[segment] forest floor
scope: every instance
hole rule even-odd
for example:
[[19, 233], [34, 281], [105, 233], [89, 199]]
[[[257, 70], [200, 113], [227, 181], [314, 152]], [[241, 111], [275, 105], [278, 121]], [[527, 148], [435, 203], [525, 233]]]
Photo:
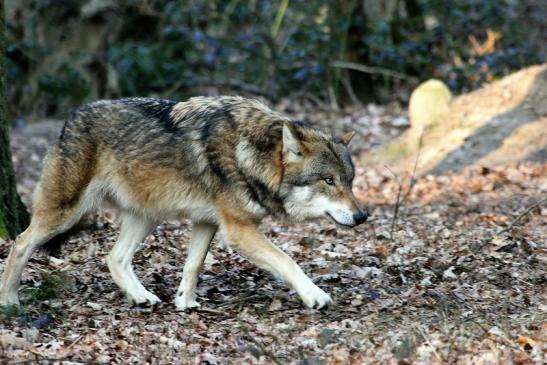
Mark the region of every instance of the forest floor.
[[[190, 232], [189, 222], [166, 222], [155, 230], [135, 257], [135, 269], [145, 285], [165, 302], [156, 309], [131, 308], [112, 280], [104, 260], [117, 238], [117, 225], [111, 211], [97, 213], [86, 228], [74, 235], [55, 258], [36, 254], [25, 270], [21, 292], [24, 312], [4, 313], [0, 319], [0, 363], [17, 364], [25, 363], [222, 364], [260, 363], [337, 364], [381, 363], [386, 364], [543, 364], [547, 358], [547, 279], [547, 207], [544, 199], [547, 195], [547, 163], [535, 161], [492, 166], [473, 166], [456, 173], [437, 176], [417, 176], [410, 188], [410, 171], [395, 178], [387, 168], [370, 169], [358, 165], [354, 188], [356, 195], [373, 213], [368, 223], [351, 230], [340, 230], [326, 220], [302, 224], [266, 220], [261, 226], [267, 236], [295, 259], [320, 287], [331, 294], [335, 301], [334, 307], [320, 311], [305, 309], [297, 296], [281, 283], [215, 241], [199, 280], [198, 295], [202, 308], [184, 313], [176, 312], [172, 300], [180, 279]], [[44, 152], [57, 136], [59, 123], [47, 122], [12, 131], [12, 146], [20, 191], [27, 205], [38, 178]], [[367, 137], [355, 145], [355, 153], [377, 146], [399, 134], [408, 123], [399, 107], [370, 107], [341, 116], [338, 124], [345, 129], [350, 121], [367, 126]], [[0, 241], [0, 260], [4, 260], [13, 241]], [[395, 221], [394, 207], [400, 206]]]

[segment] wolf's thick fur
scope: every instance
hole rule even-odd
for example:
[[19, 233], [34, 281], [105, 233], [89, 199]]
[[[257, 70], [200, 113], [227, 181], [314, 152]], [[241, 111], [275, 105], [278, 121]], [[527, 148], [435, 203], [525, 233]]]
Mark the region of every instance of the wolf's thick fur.
[[18, 304], [17, 292], [22, 271], [32, 253], [50, 239], [72, 227], [84, 214], [106, 200], [119, 209], [121, 225], [120, 237], [106, 260], [114, 280], [133, 303], [153, 305], [160, 302], [158, 297], [146, 290], [132, 271], [132, 258], [139, 245], [161, 220], [186, 217], [193, 221], [193, 232], [181, 283], [174, 303], [179, 310], [197, 306], [195, 291], [199, 272], [211, 241], [218, 228], [231, 246], [257, 265], [285, 281], [297, 292], [308, 307], [320, 308], [331, 303], [331, 297], [316, 286], [286, 254], [266, 239], [257, 228], [261, 219], [267, 215], [298, 220], [327, 217], [342, 225], [353, 226], [364, 221], [367, 215], [360, 210], [351, 190], [354, 169], [346, 147], [352, 135], [336, 140], [323, 132], [306, 126], [272, 110], [255, 100], [238, 97], [197, 97], [184, 102], [142, 98], [132, 98], [113, 101], [99, 101], [84, 106], [72, 113], [66, 122], [58, 142], [51, 149], [45, 161], [41, 179], [35, 191], [33, 215], [30, 226], [18, 237], [6, 261], [0, 289], [0, 304]]

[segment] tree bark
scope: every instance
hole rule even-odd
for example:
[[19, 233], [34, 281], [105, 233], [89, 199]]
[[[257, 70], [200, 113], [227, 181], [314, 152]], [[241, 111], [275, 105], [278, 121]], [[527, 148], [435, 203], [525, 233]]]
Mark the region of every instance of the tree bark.
[[9, 128], [7, 122], [7, 113], [5, 93], [5, 78], [6, 74], [5, 51], [5, 32], [4, 1], [0, 0], [0, 238], [9, 238], [14, 239], [16, 235], [26, 228], [29, 222], [30, 217], [16, 190], [16, 184], [11, 157], [9, 138]]

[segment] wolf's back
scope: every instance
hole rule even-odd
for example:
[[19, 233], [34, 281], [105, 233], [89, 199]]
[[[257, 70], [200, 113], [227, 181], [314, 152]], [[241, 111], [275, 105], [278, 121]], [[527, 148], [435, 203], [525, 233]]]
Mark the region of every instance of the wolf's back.
[[[200, 141], [201, 145], [224, 143], [220, 139], [235, 140], [237, 134], [259, 134], [259, 137], [267, 137], [264, 133], [271, 133], [271, 123], [275, 124], [288, 118], [270, 109], [256, 100], [227, 96], [223, 97], [196, 97], [184, 102], [150, 98], [128, 98], [117, 100], [98, 101], [83, 106], [71, 113], [65, 124], [60, 140], [60, 144], [70, 146], [81, 142], [102, 145], [124, 154], [136, 154], [142, 156], [159, 149], [174, 152], [183, 147], [183, 154], [185, 145]], [[279, 131], [273, 131], [272, 139], [278, 140]]]

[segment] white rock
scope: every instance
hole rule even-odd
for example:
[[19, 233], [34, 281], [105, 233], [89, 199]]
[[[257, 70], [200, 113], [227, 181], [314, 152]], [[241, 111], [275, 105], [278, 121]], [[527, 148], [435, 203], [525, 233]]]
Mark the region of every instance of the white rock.
[[458, 276], [453, 272], [454, 268], [452, 265], [451, 267], [444, 271], [443, 274], [443, 278], [446, 279], [450, 280], [454, 280], [458, 278]]
[[365, 279], [377, 277], [381, 277], [383, 273], [381, 270], [375, 267], [364, 267], [362, 268], [357, 266], [353, 266], [352, 269], [352, 274], [356, 277], [360, 279]]

